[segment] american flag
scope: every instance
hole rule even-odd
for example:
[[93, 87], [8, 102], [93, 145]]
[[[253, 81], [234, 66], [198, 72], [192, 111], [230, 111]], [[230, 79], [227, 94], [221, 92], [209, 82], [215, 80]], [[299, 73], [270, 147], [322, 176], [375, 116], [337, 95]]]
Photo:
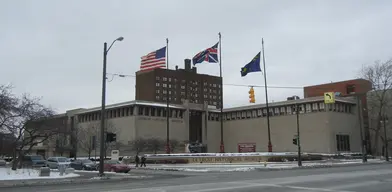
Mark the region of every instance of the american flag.
[[166, 47], [164, 47], [156, 51], [150, 53], [142, 57], [141, 56], [141, 61], [140, 70], [149, 70], [157, 68], [166, 68]]

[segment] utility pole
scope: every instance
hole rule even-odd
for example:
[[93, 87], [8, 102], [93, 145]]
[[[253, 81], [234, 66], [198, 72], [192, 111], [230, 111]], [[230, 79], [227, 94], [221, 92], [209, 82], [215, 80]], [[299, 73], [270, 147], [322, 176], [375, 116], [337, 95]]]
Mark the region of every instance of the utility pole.
[[301, 153], [300, 135], [299, 124], [299, 106], [297, 101], [296, 106], [296, 115], [297, 131], [297, 139], [298, 155], [298, 166], [302, 166]]
[[107, 55], [109, 51], [113, 45], [116, 41], [121, 41], [125, 38], [121, 37], [116, 38], [109, 47], [108, 49], [106, 41], [104, 44], [103, 57], [103, 69], [102, 80], [102, 84], [101, 111], [100, 131], [100, 157], [99, 172], [99, 176], [104, 176], [104, 153], [106, 157], [105, 148], [105, 115], [106, 95], [106, 77], [107, 59]]
[[363, 137], [363, 123], [362, 104], [360, 95], [356, 95], [357, 105], [358, 120], [359, 124], [360, 132], [362, 156], [362, 162], [365, 163], [367, 162], [367, 154], [365, 145], [366, 143]]
[[384, 115], [383, 120], [384, 135], [384, 139], [385, 153], [385, 157], [386, 161], [389, 161], [388, 146], [388, 142], [387, 133], [386, 124], [388, 121], [388, 120], [386, 116], [387, 115]]

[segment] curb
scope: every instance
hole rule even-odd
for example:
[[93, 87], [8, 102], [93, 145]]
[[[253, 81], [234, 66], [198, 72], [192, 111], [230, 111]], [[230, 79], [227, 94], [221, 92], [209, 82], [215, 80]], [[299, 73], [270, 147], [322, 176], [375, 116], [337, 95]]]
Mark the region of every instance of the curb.
[[35, 182], [34, 181], [34, 180], [13, 180], [11, 181], [16, 181], [19, 183], [2, 184], [0, 184], [0, 189], [3, 188], [17, 187], [36, 186], [50, 185], [69, 184], [94, 183], [104, 181], [106, 182], [123, 181], [135, 179], [139, 179], [152, 178], [152, 176], [135, 176], [129, 175], [131, 176], [117, 177], [101, 177], [103, 178], [96, 177], [85, 179], [76, 179], [79, 177], [75, 177], [75, 179], [64, 179], [58, 180], [54, 179], [42, 180]]

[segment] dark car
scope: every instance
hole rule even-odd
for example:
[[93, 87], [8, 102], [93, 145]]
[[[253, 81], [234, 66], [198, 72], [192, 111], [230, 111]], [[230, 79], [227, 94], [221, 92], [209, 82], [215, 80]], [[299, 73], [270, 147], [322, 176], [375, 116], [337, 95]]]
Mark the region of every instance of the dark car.
[[40, 155], [26, 155], [22, 157], [21, 163], [22, 167], [44, 167], [46, 162], [46, 160]]
[[97, 166], [93, 161], [86, 159], [79, 159], [75, 160], [70, 163], [70, 167], [75, 169], [76, 170], [97, 170]]

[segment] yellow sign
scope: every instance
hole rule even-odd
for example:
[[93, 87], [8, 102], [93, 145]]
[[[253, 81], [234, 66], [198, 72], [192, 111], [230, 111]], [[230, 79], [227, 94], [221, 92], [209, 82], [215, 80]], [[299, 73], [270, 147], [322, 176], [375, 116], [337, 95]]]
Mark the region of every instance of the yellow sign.
[[335, 96], [334, 92], [325, 92], [324, 95], [324, 100], [325, 104], [331, 104], [335, 103]]

